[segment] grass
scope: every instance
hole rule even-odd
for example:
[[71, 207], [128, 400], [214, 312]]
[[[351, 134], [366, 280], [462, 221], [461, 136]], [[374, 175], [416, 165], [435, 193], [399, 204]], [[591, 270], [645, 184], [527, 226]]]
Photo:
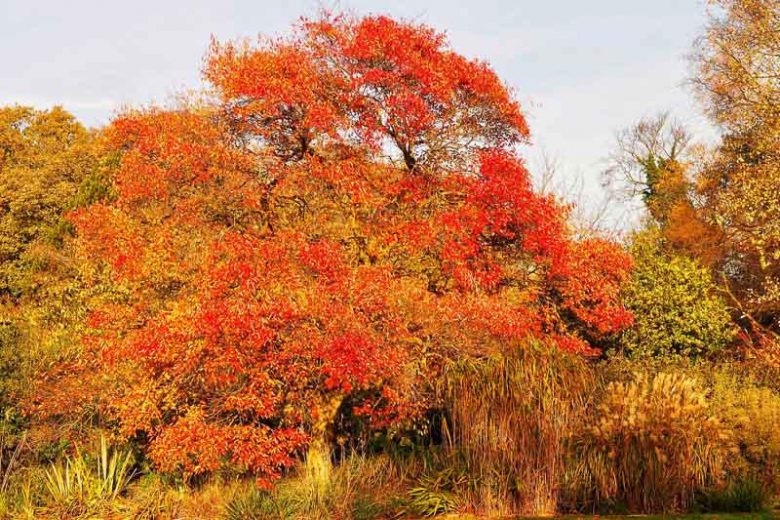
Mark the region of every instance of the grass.
[[451, 414], [452, 432], [449, 445], [461, 457], [470, 481], [462, 501], [474, 506], [475, 510], [486, 514], [507, 515], [520, 513], [549, 514], [555, 511], [558, 500], [558, 485], [565, 470], [566, 441], [580, 415], [587, 392], [592, 387], [591, 374], [586, 365], [579, 360], [546, 345], [532, 342], [486, 358], [463, 360], [449, 367], [446, 374], [447, 402]]
[[[718, 513], [696, 514], [663, 515], [562, 515], [553, 517], [556, 519], [565, 520], [588, 519], [619, 520], [625, 519], [644, 520], [754, 520], [770, 520], [780, 518], [780, 513], [767, 513]], [[442, 520], [490, 520], [486, 517], [470, 515], [464, 515], [453, 514], [437, 517]], [[511, 517], [512, 520], [538, 520], [545, 519], [549, 520], [550, 517], [519, 516], [521, 517]]]

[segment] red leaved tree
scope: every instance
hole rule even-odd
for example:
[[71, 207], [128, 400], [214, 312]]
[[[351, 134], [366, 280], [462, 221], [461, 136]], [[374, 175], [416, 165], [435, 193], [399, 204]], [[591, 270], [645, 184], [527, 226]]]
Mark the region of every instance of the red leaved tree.
[[[534, 194], [525, 166], [512, 149], [529, 135], [517, 101], [487, 65], [452, 52], [444, 36], [429, 28], [384, 17], [327, 16], [301, 22], [288, 38], [211, 45], [204, 74], [214, 87], [212, 103], [131, 112], [117, 118], [104, 133], [106, 151], [116, 159], [112, 172], [115, 196], [73, 214], [84, 278], [92, 289], [92, 312], [82, 357], [58, 368], [41, 390], [40, 409], [54, 415], [68, 406], [62, 388], [83, 388], [78, 400], [93, 406], [125, 434], [148, 442], [148, 453], [161, 470], [205, 474], [225, 464], [257, 474], [263, 482], [276, 478], [306, 446], [320, 446], [346, 398], [374, 425], [410, 419], [426, 407], [425, 388], [446, 360], [515, 347], [529, 337], [544, 337], [573, 353], [593, 353], [602, 339], [629, 324], [632, 317], [619, 305], [618, 292], [630, 266], [629, 257], [616, 245], [602, 240], [575, 241], [567, 225], [567, 209], [550, 197]], [[67, 385], [68, 377], [79, 377], [82, 385]]]

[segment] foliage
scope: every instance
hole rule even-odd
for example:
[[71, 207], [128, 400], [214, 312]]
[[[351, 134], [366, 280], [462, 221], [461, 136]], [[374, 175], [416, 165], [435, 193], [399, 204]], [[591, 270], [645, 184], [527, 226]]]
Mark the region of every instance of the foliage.
[[682, 254], [695, 258], [705, 267], [710, 268], [723, 260], [722, 242], [724, 238], [723, 231], [705, 215], [699, 202], [694, 181], [706, 152], [703, 146], [693, 142], [694, 137], [683, 125], [665, 112], [652, 117], [643, 118], [632, 126], [617, 133], [616, 149], [610, 154], [608, 166], [604, 173], [605, 184], [629, 200], [640, 197], [648, 214], [646, 227], [657, 229], [657, 233], [663, 238], [665, 250], [672, 254]]
[[673, 120], [669, 113], [661, 113], [654, 117], [644, 118], [629, 128], [620, 131], [617, 135], [616, 149], [610, 154], [609, 165], [603, 174], [607, 185], [616, 189], [628, 198], [640, 196], [656, 222], [661, 223], [667, 221], [669, 208], [675, 205], [685, 194], [686, 187], [679, 175], [691, 152], [691, 136], [681, 124]]
[[698, 507], [706, 511], [719, 512], [734, 512], [753, 513], [765, 511], [769, 505], [771, 497], [764, 486], [754, 480], [747, 479], [731, 482], [723, 489], [717, 489], [706, 492], [698, 501]]
[[760, 333], [765, 328], [777, 333], [780, 313], [780, 232], [777, 226], [780, 210], [775, 188], [780, 180], [780, 116], [776, 108], [780, 99], [780, 65], [776, 57], [780, 51], [780, 40], [776, 29], [780, 20], [780, 7], [773, 0], [713, 0], [709, 27], [698, 43], [696, 62], [698, 74], [695, 79], [704, 103], [713, 119], [723, 130], [724, 138], [715, 155], [704, 167], [696, 185], [702, 214], [722, 231], [720, 268], [747, 317], [752, 318], [751, 328]]
[[[529, 143], [529, 129], [517, 97], [486, 63], [457, 54], [444, 34], [417, 22], [323, 12], [318, 18], [301, 18], [288, 36], [212, 43], [203, 63], [208, 89], [169, 106], [125, 110], [105, 128], [89, 132], [62, 108], [0, 107], [0, 516], [355, 519], [453, 514], [551, 514], [563, 511], [662, 512], [691, 510], [758, 511], [780, 492], [780, 213], [776, 187], [780, 185], [779, 6], [772, 0], [711, 0], [711, 22], [697, 46], [695, 83], [724, 140], [712, 151], [693, 144], [693, 136], [665, 113], [620, 132], [607, 176], [614, 186], [641, 197], [649, 213], [646, 228], [633, 236], [630, 252], [601, 234], [577, 234], [567, 205], [553, 195], [535, 192], [518, 145]], [[104, 436], [95, 455], [72, 447], [103, 431], [132, 449], [110, 449]], [[136, 455], [144, 477], [136, 480]]]
[[47, 371], [33, 405], [42, 418], [69, 410], [84, 414], [83, 402], [104, 423], [117, 425], [121, 435], [140, 438], [157, 469], [195, 479], [223, 468], [256, 475], [262, 486], [283, 475], [308, 447], [310, 460], [327, 452], [330, 430], [346, 401], [374, 427], [414, 420], [435, 398], [430, 387], [447, 359], [498, 352], [514, 342], [543, 337], [568, 352], [591, 354], [610, 336], [632, 321], [618, 296], [632, 262], [619, 246], [605, 239], [576, 240], [566, 223], [567, 210], [551, 197], [534, 194], [527, 170], [512, 148], [529, 134], [518, 105], [488, 66], [452, 52], [443, 36], [427, 27], [382, 17], [325, 16], [300, 22], [292, 38], [250, 43], [214, 44], [206, 60], [206, 75], [218, 93], [213, 103], [129, 112], [117, 118], [103, 134], [106, 157], [119, 157], [109, 169], [112, 197], [76, 211], [71, 216], [82, 273], [91, 297], [84, 351]]
[[[666, 115], [642, 121], [619, 135], [617, 151], [613, 154], [609, 174], [632, 193], [641, 193], [648, 209], [665, 238], [670, 250], [695, 257], [703, 266], [712, 269], [718, 281], [723, 280], [730, 300], [752, 346], [766, 349], [773, 335], [780, 331], [780, 234], [776, 225], [780, 212], [775, 190], [780, 180], [780, 117], [776, 108], [780, 98], [778, 57], [780, 44], [776, 28], [780, 22], [780, 9], [773, 0], [712, 0], [709, 4], [709, 24], [703, 35], [697, 40], [694, 57], [695, 73], [693, 80], [705, 108], [723, 135], [721, 142], [711, 150], [702, 151], [690, 146], [691, 136], [679, 124], [671, 123]], [[777, 352], [767, 357], [777, 364]]]
[[226, 506], [226, 520], [259, 520], [275, 518], [283, 519], [288, 517], [278, 505], [278, 504], [270, 499], [267, 492], [253, 488], [250, 492], [233, 498]]
[[[313, 479], [311, 473], [304, 470], [282, 481], [271, 491], [263, 491], [253, 487], [238, 492], [225, 506], [226, 518], [316, 519], [344, 518], [353, 519], [394, 518], [410, 507], [396, 498], [400, 491], [398, 469], [386, 456], [369, 457], [353, 454], [341, 462], [329, 475], [329, 483], [325, 486]], [[315, 489], [326, 491], [325, 496], [311, 492]]]
[[429, 476], [424, 476], [416, 486], [409, 490], [409, 494], [411, 499], [409, 505], [410, 509], [419, 515], [430, 517], [455, 511], [458, 505], [457, 495], [451, 490], [443, 489], [441, 474], [434, 478]]
[[[76, 205], [82, 185], [94, 177], [100, 162], [94, 147], [94, 137], [72, 115], [58, 107], [47, 110], [36, 110], [25, 106], [0, 107], [0, 410], [5, 443], [12, 451], [29, 423], [22, 413], [40, 371], [59, 358], [61, 353], [75, 350], [78, 340], [82, 295], [78, 274], [66, 243], [73, 230], [63, 216]], [[40, 430], [27, 436], [27, 446], [36, 449], [45, 441]], [[85, 203], [93, 201], [82, 198]]]
[[692, 506], [696, 494], [720, 482], [728, 449], [729, 431], [714, 414], [699, 383], [679, 373], [662, 372], [652, 376], [638, 372], [630, 381], [609, 383], [587, 427], [577, 438], [575, 451], [576, 481], [585, 502], [598, 508], [611, 504], [624, 505], [632, 513], [684, 511]]
[[780, 7], [770, 0], [712, 0], [710, 8], [710, 23], [705, 34], [698, 40], [697, 49], [698, 81], [705, 101], [714, 118], [735, 134], [744, 134], [764, 125], [771, 126], [778, 124], [778, 115], [774, 107], [780, 102], [777, 80], [780, 75], [780, 66], [774, 58], [780, 48], [780, 37], [775, 30], [780, 16]]
[[696, 261], [681, 255], [667, 252], [660, 231], [656, 228], [650, 228], [634, 235], [632, 249], [635, 265], [630, 281], [624, 287], [624, 301], [635, 317], [633, 325], [622, 334], [620, 344], [625, 353], [631, 356], [668, 356], [699, 357], [713, 354], [727, 346], [734, 338], [735, 334], [728, 309], [707, 269], [699, 266]]
[[14, 298], [41, 288], [41, 280], [35, 278], [36, 267], [51, 262], [52, 251], [45, 246], [60, 245], [68, 227], [62, 219], [65, 210], [70, 209], [82, 182], [96, 171], [98, 161], [93, 151], [91, 134], [71, 115], [58, 107], [45, 111], [39, 111], [26, 107], [15, 106], [0, 108], [0, 294]]
[[712, 407], [725, 424], [733, 433], [734, 441], [739, 450], [729, 459], [729, 468], [730, 478], [737, 484], [741, 482], [751, 482], [757, 484], [770, 496], [780, 494], [780, 432], [777, 426], [780, 422], [780, 393], [757, 382], [755, 376], [742, 370], [727, 367], [716, 370], [711, 376], [712, 394]]
[[257, 136], [284, 158], [300, 158], [314, 153], [328, 141], [366, 145], [376, 152], [387, 148], [395, 151], [409, 170], [435, 168], [458, 169], [469, 162], [469, 153], [478, 148], [505, 148], [528, 138], [528, 130], [518, 104], [486, 64], [465, 58], [451, 50], [444, 35], [428, 27], [397, 21], [385, 16], [370, 16], [360, 19], [325, 13], [318, 19], [302, 19], [291, 39], [261, 40], [256, 47], [249, 41], [221, 44], [214, 42], [206, 61], [205, 76], [217, 89], [231, 118], [242, 132]]

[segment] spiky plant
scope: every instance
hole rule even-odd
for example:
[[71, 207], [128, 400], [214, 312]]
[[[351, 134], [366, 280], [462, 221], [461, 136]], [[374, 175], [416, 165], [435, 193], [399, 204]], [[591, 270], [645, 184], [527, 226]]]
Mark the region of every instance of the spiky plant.
[[68, 511], [79, 510], [89, 511], [102, 503], [108, 503], [116, 499], [125, 489], [135, 475], [133, 454], [128, 450], [109, 449], [106, 439], [101, 435], [97, 452], [93, 463], [89, 455], [79, 450], [58, 464], [52, 463], [50, 469], [46, 471], [46, 487], [53, 506], [67, 509]]

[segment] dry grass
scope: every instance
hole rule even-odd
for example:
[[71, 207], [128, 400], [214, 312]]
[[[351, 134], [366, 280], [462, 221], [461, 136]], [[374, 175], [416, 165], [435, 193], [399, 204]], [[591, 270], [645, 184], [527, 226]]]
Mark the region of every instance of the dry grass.
[[464, 458], [472, 484], [464, 501], [480, 513], [506, 515], [518, 513], [540, 515], [553, 514], [557, 508], [559, 485], [564, 470], [567, 441], [584, 408], [584, 396], [591, 383], [591, 374], [583, 361], [541, 344], [531, 343], [488, 358], [463, 361], [450, 367], [447, 374], [447, 401], [452, 420], [450, 447]]
[[609, 504], [615, 504], [635, 513], [686, 511], [690, 509], [697, 493], [717, 484], [723, 477], [724, 463], [729, 447], [729, 432], [711, 411], [703, 389], [696, 381], [683, 375], [663, 372], [652, 376], [638, 372], [631, 381], [610, 383], [588, 426], [578, 437], [574, 457], [576, 466], [570, 478], [579, 495], [576, 500], [597, 510]]

